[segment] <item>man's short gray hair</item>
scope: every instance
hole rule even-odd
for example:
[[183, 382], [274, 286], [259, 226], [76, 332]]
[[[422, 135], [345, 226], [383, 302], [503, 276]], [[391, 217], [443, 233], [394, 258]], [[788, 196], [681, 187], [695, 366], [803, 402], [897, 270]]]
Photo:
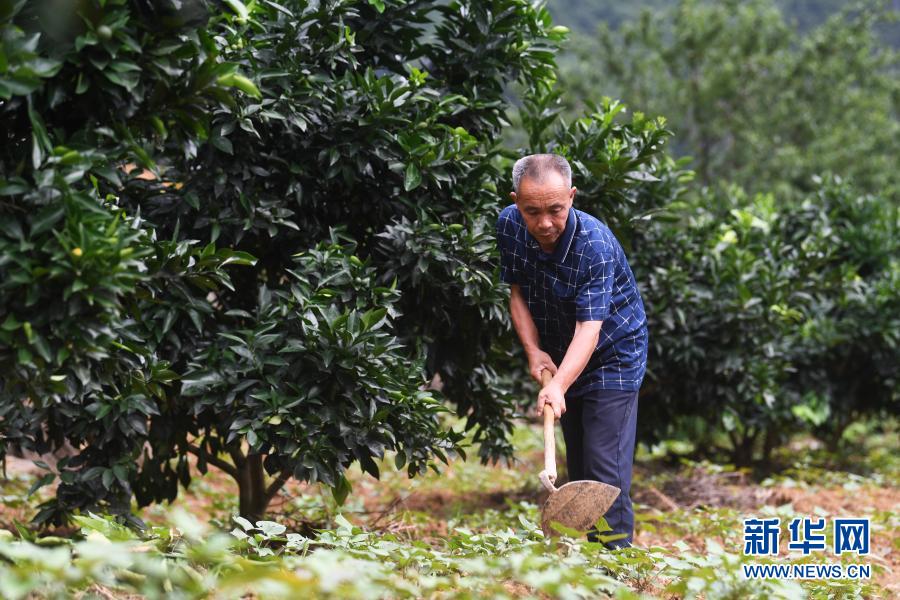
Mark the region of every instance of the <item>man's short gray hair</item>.
[[554, 154], [532, 154], [519, 159], [514, 165], [512, 173], [514, 191], [518, 194], [521, 181], [525, 176], [537, 182], [544, 182], [548, 172], [554, 171], [563, 176], [568, 187], [572, 187], [572, 171], [568, 162], [564, 157]]

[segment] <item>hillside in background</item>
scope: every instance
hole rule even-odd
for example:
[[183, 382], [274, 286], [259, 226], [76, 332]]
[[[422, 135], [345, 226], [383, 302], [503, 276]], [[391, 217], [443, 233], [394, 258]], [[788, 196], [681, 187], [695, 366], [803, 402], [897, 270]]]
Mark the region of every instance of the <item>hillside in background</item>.
[[[727, 1], [689, 0], [646, 0], [633, 5], [567, 0], [550, 0], [561, 22], [585, 29], [593, 23], [594, 33], [574, 32], [558, 58], [560, 96], [564, 117], [571, 122], [605, 97], [616, 98], [637, 114], [662, 115], [675, 135], [670, 146], [675, 156], [693, 157], [692, 166], [704, 186], [729, 180], [752, 192], [778, 190], [789, 195], [808, 192], [815, 176], [830, 172], [849, 180], [862, 191], [891, 195], [900, 190], [900, 178], [893, 176], [900, 135], [900, 53], [884, 35], [898, 28], [897, 13], [885, 2], [845, 3], [805, 3], [774, 0]], [[846, 116], [853, 115], [851, 127]]]
[[[610, 28], [617, 28], [622, 22], [634, 19], [645, 9], [656, 10], [665, 9], [677, 5], [678, 0], [636, 0], [632, 2], [624, 3], [613, 0], [548, 0], [547, 5], [555, 21], [568, 27], [579, 33], [592, 34], [601, 22], [606, 22]], [[778, 0], [777, 4], [781, 7], [790, 21], [795, 23], [799, 31], [804, 32], [822, 23], [829, 17], [851, 3], [841, 0]], [[900, 48], [900, 24], [896, 23], [884, 28], [883, 34], [886, 41], [896, 48]], [[889, 4], [896, 11], [900, 11], [900, 0], [890, 0]]]

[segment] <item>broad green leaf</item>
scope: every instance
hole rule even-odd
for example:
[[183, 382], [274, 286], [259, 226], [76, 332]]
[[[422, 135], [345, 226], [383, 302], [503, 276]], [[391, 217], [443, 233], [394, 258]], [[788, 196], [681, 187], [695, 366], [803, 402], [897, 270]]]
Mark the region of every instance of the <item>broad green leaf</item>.
[[239, 0], [224, 0], [226, 5], [234, 11], [238, 17], [238, 20], [242, 22], [247, 20], [249, 16], [249, 12], [245, 4]]
[[261, 98], [262, 96], [258, 88], [251, 80], [244, 76], [236, 73], [229, 73], [218, 78], [218, 84], [228, 87], [234, 87], [255, 98]]
[[346, 499], [352, 490], [349, 480], [342, 474], [338, 479], [336, 485], [332, 487], [332, 493], [335, 501], [339, 506], [343, 505]]
[[422, 180], [421, 173], [415, 164], [409, 163], [405, 171], [404, 188], [405, 191], [411, 191], [419, 186]]

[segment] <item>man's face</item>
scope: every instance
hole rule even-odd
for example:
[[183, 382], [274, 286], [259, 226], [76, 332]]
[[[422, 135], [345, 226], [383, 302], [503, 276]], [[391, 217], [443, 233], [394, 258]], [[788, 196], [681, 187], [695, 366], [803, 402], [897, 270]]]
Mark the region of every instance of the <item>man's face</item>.
[[523, 217], [528, 231], [539, 243], [543, 250], [551, 252], [565, 229], [568, 216], [577, 188], [569, 188], [563, 176], [554, 171], [546, 175], [542, 183], [525, 176], [520, 182], [518, 195], [514, 192], [509, 194]]

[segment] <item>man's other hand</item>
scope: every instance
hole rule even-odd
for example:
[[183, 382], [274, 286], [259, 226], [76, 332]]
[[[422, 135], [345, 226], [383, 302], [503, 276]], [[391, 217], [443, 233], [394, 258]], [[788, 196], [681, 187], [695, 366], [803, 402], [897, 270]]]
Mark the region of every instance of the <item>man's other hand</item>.
[[557, 367], [550, 356], [541, 350], [537, 350], [528, 355], [529, 369], [530, 375], [538, 384], [542, 384], [541, 377], [541, 372], [546, 369], [554, 376], [557, 371]]
[[552, 381], [540, 390], [538, 397], [537, 413], [539, 417], [543, 414], [544, 405], [549, 403], [557, 420], [566, 412], [566, 406], [564, 394], [560, 386]]

